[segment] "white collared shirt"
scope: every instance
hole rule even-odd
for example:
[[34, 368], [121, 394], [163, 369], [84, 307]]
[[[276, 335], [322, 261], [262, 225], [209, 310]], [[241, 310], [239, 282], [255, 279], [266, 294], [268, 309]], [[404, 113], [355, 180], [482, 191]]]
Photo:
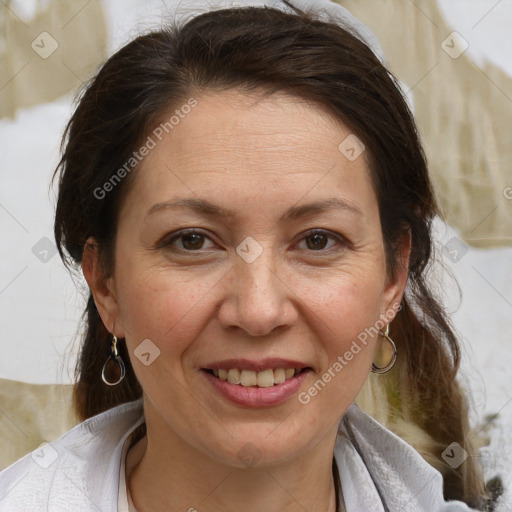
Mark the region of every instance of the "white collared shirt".
[[[0, 472], [0, 512], [130, 512], [135, 509], [129, 502], [125, 480], [125, 463], [131, 433], [144, 422], [142, 398], [138, 400], [118, 406], [85, 421], [64, 434], [60, 438], [33, 451]], [[347, 512], [468, 512], [472, 510], [460, 501], [444, 502], [442, 490], [443, 483], [441, 474], [424, 460], [415, 449], [358, 408], [353, 404], [340, 423], [341, 434], [336, 441], [334, 456], [338, 466], [345, 505]]]

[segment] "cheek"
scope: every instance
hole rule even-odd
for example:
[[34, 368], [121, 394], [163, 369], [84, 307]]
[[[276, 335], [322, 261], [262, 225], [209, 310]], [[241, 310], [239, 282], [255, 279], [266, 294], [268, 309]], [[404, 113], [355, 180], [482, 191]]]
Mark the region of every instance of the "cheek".
[[[322, 381], [327, 384], [339, 399], [345, 397], [353, 399], [363, 384], [371, 365], [376, 332], [375, 326], [380, 314], [382, 299], [382, 278], [368, 268], [366, 273], [348, 272], [338, 273], [336, 279], [331, 279], [328, 284], [303, 286], [303, 294], [305, 306], [303, 314], [322, 346], [319, 375]], [[320, 382], [318, 387], [323, 387]]]
[[329, 306], [319, 313], [317, 321], [318, 328], [316, 333], [322, 345], [322, 349], [316, 352], [321, 355], [319, 369], [312, 377], [307, 386], [298, 397], [299, 403], [305, 405], [309, 404], [319, 411], [338, 411], [339, 415], [344, 413], [349, 404], [353, 403], [363, 386], [369, 374], [372, 364], [375, 339], [372, 329], [377, 311], [370, 303], [366, 309], [359, 307], [362, 303], [355, 300], [356, 296], [348, 296], [336, 301], [332, 301]]
[[347, 264], [334, 269], [329, 269], [316, 276], [300, 277], [289, 275], [289, 282], [295, 282], [293, 290], [304, 304], [312, 311], [317, 318], [315, 325], [322, 325], [326, 328], [326, 332], [331, 334], [328, 338], [335, 336], [341, 341], [347, 338], [357, 336], [363, 330], [376, 322], [379, 317], [383, 299], [384, 284], [383, 271], [380, 261], [373, 261], [369, 259], [365, 263]]
[[131, 266], [126, 266], [124, 271], [119, 272], [117, 276], [120, 285], [119, 304], [127, 342], [133, 351], [142, 340], [149, 339], [162, 351], [171, 351], [177, 354], [185, 350], [188, 340], [194, 339], [202, 325], [208, 300], [208, 295], [218, 279], [209, 278], [207, 274], [201, 278], [192, 278], [184, 273], [176, 272], [162, 268], [147, 269], [142, 271]]

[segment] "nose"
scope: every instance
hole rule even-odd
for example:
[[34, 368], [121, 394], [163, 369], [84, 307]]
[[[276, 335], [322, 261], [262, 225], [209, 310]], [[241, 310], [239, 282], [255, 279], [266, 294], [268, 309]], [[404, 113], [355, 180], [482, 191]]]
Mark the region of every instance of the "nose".
[[237, 255], [231, 272], [226, 276], [227, 282], [227, 293], [219, 310], [219, 319], [223, 328], [234, 331], [240, 330], [251, 336], [263, 336], [274, 334], [294, 324], [299, 315], [292, 299], [294, 295], [286, 283], [286, 277], [278, 272], [277, 267], [270, 250], [266, 250], [254, 261], [249, 263]]

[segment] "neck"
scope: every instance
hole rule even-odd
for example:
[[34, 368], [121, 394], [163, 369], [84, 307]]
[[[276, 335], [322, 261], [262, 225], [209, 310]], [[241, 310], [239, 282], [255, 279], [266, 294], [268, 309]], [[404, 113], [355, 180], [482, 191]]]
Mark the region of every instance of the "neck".
[[273, 512], [302, 512], [306, 510], [321, 510], [332, 512], [337, 510], [335, 485], [332, 468], [333, 450], [337, 429], [327, 436], [309, 452], [287, 462], [263, 468], [249, 467], [241, 469], [221, 463], [177, 440], [175, 436], [165, 436], [165, 442], [159, 442], [159, 436], [153, 435], [149, 427], [147, 435], [132, 447], [128, 453], [126, 464], [126, 481], [137, 512], [170, 512], [195, 511], [224, 512], [228, 510], [249, 510]]

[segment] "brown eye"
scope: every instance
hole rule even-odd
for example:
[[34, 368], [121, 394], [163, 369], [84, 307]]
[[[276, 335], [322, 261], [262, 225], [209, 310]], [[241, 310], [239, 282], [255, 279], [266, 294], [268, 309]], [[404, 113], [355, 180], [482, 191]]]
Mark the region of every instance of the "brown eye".
[[180, 232], [171, 237], [166, 237], [160, 246], [163, 248], [169, 249], [178, 252], [196, 252], [205, 249], [210, 249], [214, 247], [214, 244], [210, 241], [210, 246], [206, 245], [210, 238], [201, 232], [194, 230]]
[[182, 235], [178, 238], [181, 238], [183, 242], [182, 245], [187, 250], [194, 250], [201, 249], [204, 243], [204, 235], [197, 233], [188, 234]]
[[329, 237], [327, 235], [323, 234], [316, 233], [316, 234], [311, 235], [306, 238], [307, 242], [307, 245], [309, 249], [316, 250], [324, 249], [327, 244], [328, 240]]
[[337, 244], [343, 246], [344, 239], [339, 235], [329, 232], [322, 230], [317, 230], [305, 234], [302, 239], [300, 243], [303, 243], [305, 240], [305, 247], [308, 251], [325, 252], [332, 248]]

